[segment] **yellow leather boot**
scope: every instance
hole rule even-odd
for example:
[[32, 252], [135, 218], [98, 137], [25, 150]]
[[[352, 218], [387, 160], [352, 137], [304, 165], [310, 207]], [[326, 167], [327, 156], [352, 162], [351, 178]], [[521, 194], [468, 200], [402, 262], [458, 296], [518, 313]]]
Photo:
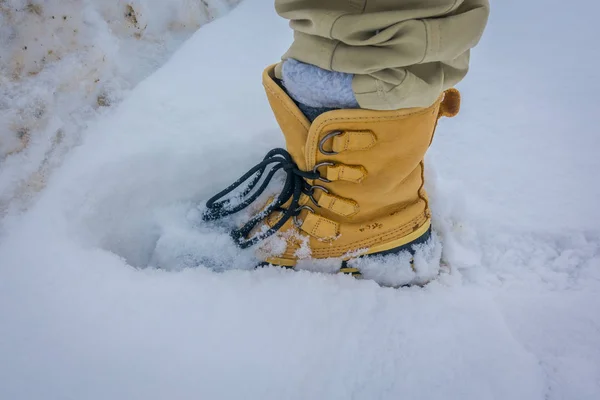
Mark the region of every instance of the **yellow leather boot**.
[[[442, 116], [453, 117], [459, 112], [460, 94], [456, 89], [447, 90], [431, 107], [386, 111], [377, 111], [360, 109], [334, 110], [320, 115], [311, 123], [274, 79], [274, 69], [272, 65], [263, 73], [263, 82], [271, 107], [285, 137], [287, 150], [275, 149], [268, 154], [263, 161], [232, 185], [207, 202], [206, 220], [212, 220], [240, 211], [255, 200], [276, 171], [283, 170], [287, 173], [286, 182], [279, 196], [271, 200], [266, 207], [241, 228], [233, 231], [233, 236], [240, 247], [249, 247], [273, 236], [261, 246], [260, 254], [267, 263], [287, 267], [294, 267], [298, 260], [338, 259], [340, 263], [360, 256], [393, 253], [410, 249], [411, 245], [424, 242], [429, 238], [431, 221], [428, 199], [424, 187], [424, 173], [423, 158], [433, 138], [438, 119]], [[248, 185], [241, 194], [242, 200], [235, 204], [224, 197], [249, 180]], [[341, 272], [358, 273], [356, 269], [346, 267], [344, 262]]]

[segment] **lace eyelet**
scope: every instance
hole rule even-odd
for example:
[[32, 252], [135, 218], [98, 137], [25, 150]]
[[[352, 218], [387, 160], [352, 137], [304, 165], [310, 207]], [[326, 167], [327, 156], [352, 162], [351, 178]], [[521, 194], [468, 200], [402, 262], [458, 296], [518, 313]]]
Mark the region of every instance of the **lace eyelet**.
[[298, 214], [293, 216], [293, 221], [296, 226], [296, 227], [300, 228], [302, 224], [302, 221], [299, 221], [298, 216], [299, 213], [303, 210], [307, 210], [310, 212], [315, 213], [315, 210], [311, 207], [307, 205], [304, 205], [297, 208], [296, 211]]
[[333, 155], [340, 154], [337, 152], [331, 151], [326, 151], [324, 148], [324, 144], [330, 139], [336, 136], [343, 134], [343, 131], [333, 131], [323, 137], [320, 141], [318, 147], [320, 152], [325, 155]]
[[[322, 167], [323, 166], [333, 166], [336, 164], [332, 162], [322, 162], [317, 164], [316, 164], [313, 170], [314, 173], [318, 173], [318, 168]], [[323, 177], [319, 175], [319, 178], [316, 178], [319, 180], [326, 183], [331, 183], [332, 181]]]

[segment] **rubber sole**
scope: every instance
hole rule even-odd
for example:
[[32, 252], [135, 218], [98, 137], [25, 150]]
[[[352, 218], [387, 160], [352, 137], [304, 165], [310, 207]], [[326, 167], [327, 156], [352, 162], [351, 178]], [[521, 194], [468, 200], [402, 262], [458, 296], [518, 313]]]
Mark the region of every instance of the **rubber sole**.
[[[425, 233], [415, 240], [411, 242], [392, 249], [360, 256], [350, 260], [340, 261], [340, 268], [338, 272], [356, 277], [357, 279], [362, 277], [360, 269], [348, 266], [348, 263], [353, 260], [370, 257], [379, 256], [395, 255], [404, 252], [408, 252], [413, 256], [415, 253], [414, 246], [422, 244], [428, 241], [431, 237], [432, 231], [430, 226]], [[288, 269], [294, 269], [294, 267], [274, 264], [266, 261], [263, 261], [254, 268], [260, 268], [270, 266], [275, 266]], [[413, 262], [411, 259], [411, 266]]]

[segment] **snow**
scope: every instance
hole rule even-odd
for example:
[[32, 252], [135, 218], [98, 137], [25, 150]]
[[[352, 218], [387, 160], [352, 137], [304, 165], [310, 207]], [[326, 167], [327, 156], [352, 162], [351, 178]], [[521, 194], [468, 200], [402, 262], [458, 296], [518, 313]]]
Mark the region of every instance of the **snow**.
[[104, 115], [124, 98], [128, 92], [160, 66], [176, 48], [200, 26], [227, 12], [239, 0], [172, 0], [167, 2], [158, 0], [107, 1], [97, 0], [2, 0], [0, 4], [0, 130], [4, 133], [0, 139], [0, 215], [12, 209], [26, 209], [45, 185], [47, 176], [58, 166], [69, 149], [80, 143], [82, 133], [90, 121]]
[[[593, 62], [580, 62], [582, 53], [595, 61], [595, 1], [567, 9], [556, 0], [494, 2], [491, 21], [483, 41], [473, 55], [472, 72], [460, 86], [465, 100], [459, 117], [442, 121], [427, 160], [427, 175], [436, 232], [441, 239], [445, 271], [427, 286], [392, 289], [352, 277], [268, 268], [249, 272], [249, 255], [231, 246], [223, 229], [210, 230], [199, 222], [199, 205], [259, 161], [269, 148], [284, 145], [260, 85], [262, 68], [278, 59], [292, 38], [286, 22], [275, 15], [272, 2], [246, 0], [226, 16], [199, 29], [166, 64], [126, 94], [119, 105], [92, 120], [49, 175], [43, 189], [23, 211], [11, 206], [2, 222], [0, 256], [0, 398], [12, 399], [321, 398], [391, 399], [596, 399], [600, 393], [600, 213], [597, 208], [600, 137], [594, 117], [598, 84], [593, 78]], [[36, 169], [35, 160], [17, 153], [1, 162]], [[220, 271], [193, 267], [204, 254], [217, 261]], [[13, 180], [15, 168], [2, 167], [2, 179]]]

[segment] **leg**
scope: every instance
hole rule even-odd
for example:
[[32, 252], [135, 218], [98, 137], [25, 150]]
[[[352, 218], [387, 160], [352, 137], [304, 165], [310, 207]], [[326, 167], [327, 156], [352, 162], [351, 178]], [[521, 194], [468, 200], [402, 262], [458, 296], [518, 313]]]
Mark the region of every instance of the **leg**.
[[[285, 171], [287, 178], [282, 191], [242, 227], [231, 233], [242, 248], [261, 243], [259, 257], [268, 263], [292, 268], [302, 262], [339, 260], [342, 272], [363, 273], [369, 266], [346, 268], [360, 256], [390, 257], [400, 252], [404, 270], [398, 279], [384, 278], [386, 284], [422, 283], [433, 278], [439, 269], [438, 259], [434, 268], [415, 268], [406, 253], [427, 241], [431, 246], [431, 215], [424, 185], [424, 156], [431, 143], [440, 116], [452, 117], [459, 112], [459, 92], [449, 88], [466, 76], [470, 49], [478, 42], [488, 16], [488, 0], [276, 0], [277, 11], [291, 21], [296, 37], [282, 63], [266, 68], [262, 80], [268, 99], [285, 138], [287, 150], [275, 149], [260, 163], [232, 185], [207, 203], [206, 219], [216, 219], [238, 211], [257, 199], [265, 185], [255, 175], [265, 173], [265, 184], [273, 175], [264, 171], [267, 166]], [[230, 201], [223, 197], [243, 184], [245, 179], [251, 182], [230, 211]], [[379, 279], [383, 275], [375, 268], [363, 276]], [[274, 235], [276, 240], [264, 241]]]
[[[478, 43], [486, 24], [489, 11], [489, 0], [275, 0], [276, 11], [283, 17], [290, 20], [290, 25], [294, 32], [294, 41], [283, 60], [290, 58], [331, 71], [353, 74], [352, 87], [356, 99], [361, 109], [388, 110], [412, 107], [427, 107], [434, 103], [441, 93], [463, 79], [468, 70], [470, 49]], [[281, 63], [276, 70], [276, 76], [282, 78]]]

